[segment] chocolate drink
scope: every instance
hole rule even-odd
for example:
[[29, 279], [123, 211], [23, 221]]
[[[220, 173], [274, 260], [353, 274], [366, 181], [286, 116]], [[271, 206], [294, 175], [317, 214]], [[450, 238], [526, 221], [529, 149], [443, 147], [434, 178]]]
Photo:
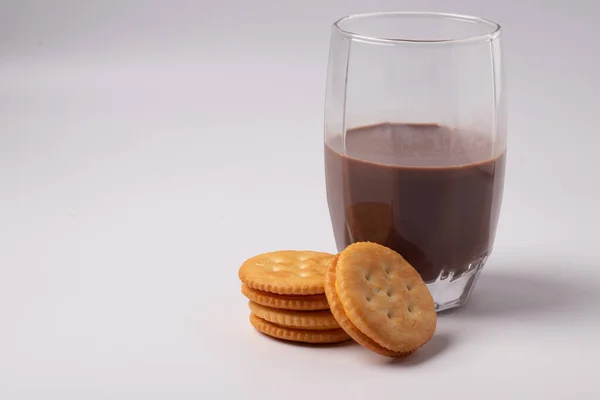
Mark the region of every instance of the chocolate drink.
[[386, 123], [348, 130], [346, 134], [345, 147], [340, 136], [325, 145], [325, 160], [328, 201], [336, 242], [339, 250], [356, 241], [370, 241], [380, 243], [397, 251], [418, 270], [425, 281], [429, 283], [440, 279], [456, 279], [468, 272], [481, 259], [487, 257], [492, 247], [501, 204], [505, 165], [505, 151], [498, 151], [485, 136], [431, 124], [399, 124]]

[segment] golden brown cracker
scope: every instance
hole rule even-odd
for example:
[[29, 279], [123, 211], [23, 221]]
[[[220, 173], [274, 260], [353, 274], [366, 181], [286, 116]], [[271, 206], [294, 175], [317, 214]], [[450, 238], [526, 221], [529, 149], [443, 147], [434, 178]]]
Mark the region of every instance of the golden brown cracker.
[[337, 294], [335, 282], [336, 282], [336, 269], [338, 256], [335, 256], [332, 260], [326, 274], [325, 287], [326, 294], [330, 307], [332, 313], [342, 328], [351, 338], [364, 347], [376, 353], [389, 357], [403, 357], [412, 353], [410, 352], [395, 352], [383, 347], [368, 337], [355, 327], [346, 315], [342, 305]]
[[286, 250], [288, 251], [278, 251], [261, 254], [248, 259], [243, 263], [238, 272], [239, 279], [251, 288], [283, 295], [308, 295], [324, 293], [324, 276], [329, 260], [334, 256], [327, 253], [307, 251]]
[[245, 284], [242, 284], [242, 293], [250, 300], [254, 302], [268, 307], [280, 309], [309, 311], [316, 310], [329, 310], [329, 305], [327, 299], [324, 294], [310, 295], [280, 295], [254, 289]]
[[329, 310], [313, 311], [302, 311], [275, 309], [249, 301], [249, 308], [253, 314], [267, 321], [283, 327], [307, 330], [320, 330], [339, 329], [340, 327], [336, 320]]
[[428, 341], [435, 331], [437, 319], [434, 301], [426, 285], [418, 273], [401, 255], [386, 247], [375, 243], [361, 242], [350, 245], [341, 252], [335, 264], [335, 281], [336, 291], [346, 316], [359, 331], [381, 346], [394, 352], [406, 353], [416, 350]]
[[302, 330], [282, 327], [267, 321], [253, 314], [250, 314], [250, 321], [255, 329], [269, 336], [280, 339], [291, 341], [319, 344], [337, 343], [351, 339], [344, 330], [340, 329], [324, 330]]

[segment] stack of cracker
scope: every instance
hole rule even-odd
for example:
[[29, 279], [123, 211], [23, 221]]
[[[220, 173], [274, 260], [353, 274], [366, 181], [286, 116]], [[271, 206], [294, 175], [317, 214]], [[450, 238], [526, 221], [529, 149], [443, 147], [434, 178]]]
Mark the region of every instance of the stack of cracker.
[[364, 347], [379, 354], [390, 357], [403, 357], [409, 355], [429, 341], [435, 331], [437, 319], [433, 298], [421, 276], [399, 253], [376, 243], [360, 242], [349, 246], [337, 255], [308, 251], [280, 251], [259, 255], [245, 261], [239, 271], [243, 294], [250, 299], [250, 322], [260, 332], [279, 339], [312, 343], [335, 343], [351, 338]]
[[342, 329], [330, 311], [324, 288], [325, 273], [330, 262], [333, 258], [332, 254], [310, 251], [297, 251], [291, 250], [266, 253], [247, 259], [239, 269], [239, 277], [242, 282], [242, 293], [249, 299], [250, 315], [250, 322], [257, 330], [269, 336], [286, 340], [310, 343], [335, 343], [350, 339], [349, 335]]

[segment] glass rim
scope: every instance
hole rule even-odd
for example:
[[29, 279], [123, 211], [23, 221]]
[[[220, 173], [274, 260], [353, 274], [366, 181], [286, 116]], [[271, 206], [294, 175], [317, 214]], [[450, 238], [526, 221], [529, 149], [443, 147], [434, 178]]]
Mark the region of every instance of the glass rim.
[[[416, 11], [383, 11], [385, 12], [363, 13], [353, 14], [342, 17], [335, 21], [333, 25], [341, 35], [354, 39], [360, 40], [373, 43], [398, 44], [407, 43], [418, 44], [446, 44], [461, 43], [483, 41], [491, 41], [500, 37], [501, 25], [497, 23], [487, 19], [475, 16], [461, 14], [438, 12]], [[489, 26], [490, 32], [483, 34], [472, 35], [461, 38], [427, 39], [401, 38], [389, 38], [366, 35], [344, 29], [341, 26], [342, 23], [353, 19], [384, 17], [386, 16], [409, 17], [409, 18], [420, 17], [428, 17], [434, 19], [448, 19]]]

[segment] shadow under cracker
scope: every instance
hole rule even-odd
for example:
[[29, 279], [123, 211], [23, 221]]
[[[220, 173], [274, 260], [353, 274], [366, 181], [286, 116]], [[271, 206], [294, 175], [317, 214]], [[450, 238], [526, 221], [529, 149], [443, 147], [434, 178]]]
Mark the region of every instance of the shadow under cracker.
[[382, 363], [387, 366], [416, 366], [427, 362], [433, 360], [449, 348], [452, 344], [453, 340], [450, 334], [442, 333], [434, 334], [434, 335], [428, 343], [410, 355], [402, 358], [388, 358]]
[[356, 344], [353, 340], [349, 339], [342, 342], [332, 343], [309, 343], [289, 340], [273, 337], [261, 332], [257, 332], [260, 334], [270, 340], [275, 341], [287, 346], [299, 347], [320, 349], [327, 348], [333, 348], [351, 346]]

